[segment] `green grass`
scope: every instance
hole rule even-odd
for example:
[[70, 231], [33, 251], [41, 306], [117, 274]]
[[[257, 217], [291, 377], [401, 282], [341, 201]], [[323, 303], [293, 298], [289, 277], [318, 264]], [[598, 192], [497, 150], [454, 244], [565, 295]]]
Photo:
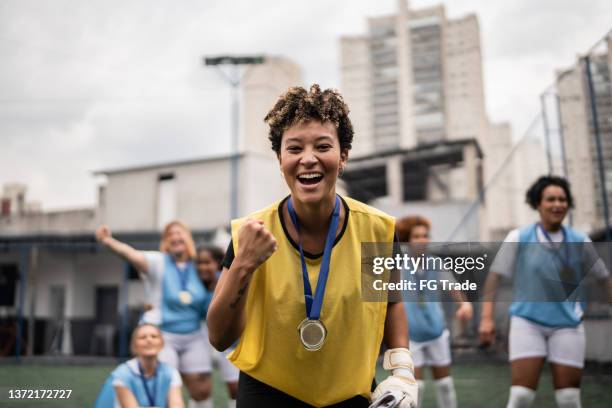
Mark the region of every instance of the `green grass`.
[[[5, 393], [7, 388], [60, 388], [73, 390], [71, 400], [21, 401], [6, 404], [4, 397], [0, 398], [0, 408], [6, 407], [27, 408], [65, 407], [86, 408], [92, 405], [103, 382], [114, 367], [109, 365], [84, 366], [70, 365], [35, 365], [0, 365], [0, 387]], [[481, 407], [505, 407], [510, 382], [508, 365], [498, 364], [463, 364], [453, 366], [452, 371], [457, 391], [459, 406], [472, 408]], [[608, 407], [612, 406], [612, 396], [609, 392], [612, 387], [612, 375], [597, 377], [588, 373], [583, 379], [582, 398], [583, 406], [591, 408]], [[556, 407], [553, 395], [552, 379], [549, 371], [545, 369], [541, 379], [534, 408]], [[224, 407], [227, 396], [226, 388], [219, 375], [214, 373], [214, 395], [215, 407]], [[428, 377], [424, 400], [424, 407], [436, 407], [434, 385]], [[379, 369], [377, 377], [379, 381], [385, 378], [385, 372]]]
[[[453, 366], [451, 371], [457, 392], [458, 406], [471, 408], [484, 407], [506, 407], [510, 383], [510, 373], [509, 366], [502, 364], [480, 364], [458, 364]], [[598, 377], [588, 373], [583, 376], [582, 383], [582, 406], [592, 408], [608, 408], [612, 406], [612, 396], [609, 391], [612, 387], [612, 375]], [[536, 399], [532, 407], [543, 408], [556, 408], [557, 406], [554, 400], [554, 390], [552, 384], [552, 378], [549, 368], [545, 367], [539, 382]], [[436, 407], [435, 389], [430, 370], [425, 371], [426, 384], [423, 407]], [[386, 374], [383, 370], [379, 369], [376, 376], [379, 381], [385, 378]]]

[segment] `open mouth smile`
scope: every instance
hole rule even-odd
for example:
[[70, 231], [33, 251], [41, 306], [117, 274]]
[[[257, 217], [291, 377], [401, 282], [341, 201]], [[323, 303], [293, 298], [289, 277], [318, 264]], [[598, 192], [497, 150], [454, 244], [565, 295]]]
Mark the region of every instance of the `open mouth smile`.
[[320, 182], [323, 178], [323, 174], [319, 172], [309, 172], [307, 173], [302, 173], [297, 175], [297, 179], [301, 184], [308, 185], [314, 185]]

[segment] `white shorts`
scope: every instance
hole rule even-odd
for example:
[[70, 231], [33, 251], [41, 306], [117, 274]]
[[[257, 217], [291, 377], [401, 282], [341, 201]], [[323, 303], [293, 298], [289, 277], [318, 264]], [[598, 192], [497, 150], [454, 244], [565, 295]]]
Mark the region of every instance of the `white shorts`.
[[554, 328], [541, 325], [518, 316], [512, 316], [510, 321], [509, 344], [509, 360], [512, 361], [525, 358], [546, 357], [549, 362], [580, 368], [584, 368], [585, 350], [586, 344], [584, 328], [582, 323], [575, 327]]
[[451, 357], [449, 336], [450, 337], [449, 331], [446, 328], [441, 335], [435, 339], [424, 342], [417, 342], [410, 339], [410, 350], [412, 354], [413, 362], [415, 367], [434, 366], [434, 367], [449, 366], [452, 360]]
[[206, 339], [209, 349], [213, 364], [221, 373], [223, 381], [227, 383], [238, 382], [239, 375], [239, 371], [237, 367], [232, 364], [226, 357], [233, 351], [233, 348], [230, 348], [222, 352], [220, 352], [213, 347], [209, 342], [208, 331], [206, 323], [202, 323], [202, 329], [205, 334]]
[[195, 332], [187, 334], [179, 334], [166, 332], [162, 332], [164, 343], [164, 347], [159, 355], [159, 360], [175, 368], [181, 373], [210, 373], [212, 370], [211, 358], [208, 343], [208, 335], [201, 329]]

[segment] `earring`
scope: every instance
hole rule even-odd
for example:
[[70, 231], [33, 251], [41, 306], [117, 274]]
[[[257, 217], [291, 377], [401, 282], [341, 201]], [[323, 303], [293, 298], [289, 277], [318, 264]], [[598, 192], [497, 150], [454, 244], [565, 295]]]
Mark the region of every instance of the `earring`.
[[338, 175], [338, 177], [342, 177], [344, 173], [344, 167], [340, 167]]

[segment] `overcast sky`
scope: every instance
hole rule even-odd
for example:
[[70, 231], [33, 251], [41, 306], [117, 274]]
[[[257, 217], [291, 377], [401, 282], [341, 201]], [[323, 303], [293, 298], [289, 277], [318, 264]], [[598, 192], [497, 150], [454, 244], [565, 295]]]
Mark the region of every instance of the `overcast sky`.
[[[245, 0], [229, 2], [225, 0], [143, 0], [139, 1], [111, 0], [0, 0], [0, 185], [14, 181], [28, 184], [28, 199], [42, 201], [44, 209], [70, 208], [91, 205], [95, 202], [96, 181], [91, 174], [92, 170], [213, 155], [229, 150], [229, 92], [217, 75], [201, 66], [202, 55], [225, 53], [259, 53], [288, 56], [302, 66], [305, 83], [319, 82], [324, 87], [339, 87], [339, 36], [366, 32], [366, 17], [393, 13], [397, 0], [308, 0]], [[447, 15], [452, 18], [476, 12], [480, 22], [487, 110], [492, 121], [509, 121], [518, 136], [538, 110], [538, 94], [553, 81], [554, 69], [571, 65], [577, 54], [585, 51], [612, 27], [612, 0], [450, 0], [445, 2]], [[413, 9], [441, 2], [424, 0], [410, 2]]]

